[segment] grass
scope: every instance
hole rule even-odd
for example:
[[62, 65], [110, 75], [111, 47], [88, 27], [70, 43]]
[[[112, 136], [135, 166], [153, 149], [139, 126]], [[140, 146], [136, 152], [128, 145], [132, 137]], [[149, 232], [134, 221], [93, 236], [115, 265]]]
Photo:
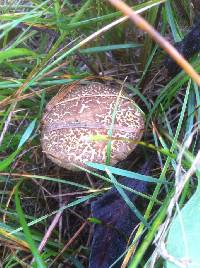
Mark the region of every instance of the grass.
[[[161, 68], [166, 53], [146, 34], [139, 30], [128, 20], [123, 18], [123, 23], [119, 23], [122, 13], [116, 10], [108, 1], [86, 0], [76, 5], [71, 1], [47, 0], [17, 1], [13, 0], [0, 2], [0, 162], [1, 196], [0, 211], [1, 259], [2, 267], [52, 267], [62, 264], [66, 267], [87, 267], [90, 247], [90, 234], [93, 224], [86, 220], [90, 217], [90, 202], [113, 186], [118, 190], [124, 200], [140, 220], [140, 224], [124, 256], [124, 266], [129, 261], [129, 267], [145, 267], [146, 260], [153, 261], [153, 253], [157, 256], [155, 267], [163, 267], [167, 257], [159, 252], [159, 248], [152, 243], [161, 225], [173, 220], [168, 214], [170, 202], [174, 200], [174, 195], [178, 197], [177, 204], [182, 208], [187, 202], [196, 190], [200, 172], [194, 168], [185, 185], [179, 183], [190, 172], [199, 148], [199, 131], [193, 133], [194, 129], [198, 129], [200, 114], [199, 108], [200, 102], [198, 85], [182, 71], [173, 78], [166, 77]], [[139, 144], [134, 156], [128, 161], [128, 168], [114, 168], [87, 163], [97, 169], [92, 172], [74, 174], [56, 166], [46, 158], [41, 149], [40, 142], [41, 119], [46, 104], [62, 85], [69, 85], [80, 80], [87, 82], [98, 78], [117, 84], [129, 90], [134, 99], [146, 114], [146, 127], [143, 143]], [[169, 1], [161, 4], [156, 0], [133, 4], [133, 1], [125, 1], [139, 12], [146, 8], [142, 15], [164, 36], [170, 39], [172, 43], [181, 39], [185, 35], [193, 20], [195, 12], [188, 1]], [[147, 203], [146, 209], [137, 207], [129, 200], [125, 190], [134, 191], [116, 181], [118, 175], [135, 178], [139, 175], [141, 180], [154, 180], [161, 183], [151, 184], [149, 194], [136, 193], [141, 202]], [[148, 158], [152, 158], [153, 168], [148, 175], [137, 174], [139, 169]], [[198, 56], [192, 60], [192, 65], [199, 71]], [[186, 140], [190, 136], [190, 142], [188, 146]], [[101, 176], [97, 170], [104, 170]], [[145, 238], [136, 243], [141, 236]], [[182, 170], [182, 175], [178, 174], [178, 170]], [[152, 7], [152, 3], [158, 4]], [[157, 241], [162, 242], [161, 237]]]

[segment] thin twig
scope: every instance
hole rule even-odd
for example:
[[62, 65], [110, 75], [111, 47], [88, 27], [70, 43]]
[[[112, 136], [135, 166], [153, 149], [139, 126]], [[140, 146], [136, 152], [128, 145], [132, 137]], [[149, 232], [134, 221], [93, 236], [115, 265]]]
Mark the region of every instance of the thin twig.
[[82, 231], [88, 222], [84, 222], [81, 226], [73, 236], [67, 243], [55, 258], [53, 261], [50, 265], [51, 268], [54, 262], [55, 263], [57, 260], [67, 249], [74, 241], [77, 237]]

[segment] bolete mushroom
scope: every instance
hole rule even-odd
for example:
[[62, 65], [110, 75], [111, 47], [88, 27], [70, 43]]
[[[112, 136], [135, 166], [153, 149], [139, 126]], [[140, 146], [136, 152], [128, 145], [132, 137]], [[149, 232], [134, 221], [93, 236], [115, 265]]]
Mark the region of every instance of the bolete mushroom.
[[48, 158], [58, 165], [71, 170], [78, 170], [77, 166], [86, 167], [85, 162], [90, 161], [100, 163], [106, 162], [108, 140], [104, 139], [96, 139], [93, 137], [108, 137], [108, 131], [112, 128], [112, 136], [110, 160], [110, 165], [114, 165], [118, 162], [126, 158], [134, 149], [137, 143], [141, 138], [144, 127], [144, 114], [132, 99], [123, 93], [122, 94], [119, 88], [112, 86], [107, 86], [101, 83], [93, 82], [87, 85], [77, 85], [73, 87], [67, 88], [56, 95], [49, 103], [46, 108], [46, 111], [43, 117], [42, 136], [41, 141], [43, 150], [46, 154]]

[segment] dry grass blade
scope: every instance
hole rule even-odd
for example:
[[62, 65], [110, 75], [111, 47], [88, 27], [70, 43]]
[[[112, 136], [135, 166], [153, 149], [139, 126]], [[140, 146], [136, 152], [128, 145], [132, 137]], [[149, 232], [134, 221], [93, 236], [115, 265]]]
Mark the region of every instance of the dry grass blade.
[[126, 15], [141, 29], [149, 34], [166, 52], [174, 59], [191, 78], [200, 86], [200, 77], [196, 71], [194, 69], [188, 62], [177, 50], [174, 46], [173, 46], [163, 37], [144, 19], [133, 10], [121, 0], [109, 0], [109, 2], [121, 11]]

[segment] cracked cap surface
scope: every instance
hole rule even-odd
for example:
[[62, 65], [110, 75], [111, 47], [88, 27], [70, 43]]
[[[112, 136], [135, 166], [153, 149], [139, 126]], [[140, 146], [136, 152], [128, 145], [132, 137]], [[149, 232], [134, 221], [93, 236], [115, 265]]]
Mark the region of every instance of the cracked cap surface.
[[126, 158], [136, 147], [136, 143], [130, 141], [140, 141], [144, 128], [144, 115], [135, 102], [125, 95], [120, 93], [120, 90], [114, 87], [107, 86], [100, 83], [92, 82], [88, 85], [77, 85], [71, 90], [67, 89], [57, 94], [49, 103], [46, 108], [46, 111], [43, 117], [42, 135], [41, 140], [42, 148], [48, 158], [58, 165], [71, 170], [79, 170], [74, 164], [83, 167], [88, 167], [83, 163], [89, 161], [99, 163], [105, 163], [106, 161], [108, 138], [108, 130], [112, 128], [112, 139], [111, 146], [110, 165], [114, 165], [118, 162]]

